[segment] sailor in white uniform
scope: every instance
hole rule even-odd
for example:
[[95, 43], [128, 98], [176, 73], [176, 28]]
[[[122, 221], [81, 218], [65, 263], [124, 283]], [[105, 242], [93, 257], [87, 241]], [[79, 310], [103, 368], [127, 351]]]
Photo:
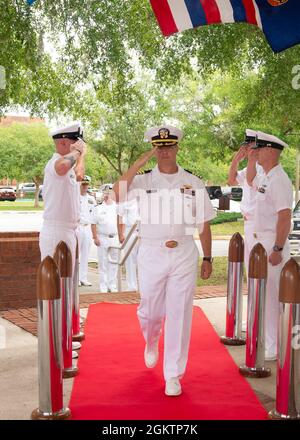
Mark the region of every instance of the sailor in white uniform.
[[[137, 224], [135, 230], [132, 234], [125, 248], [125, 251], [128, 250], [131, 245], [136, 238], [138, 234], [138, 230], [139, 216], [138, 207], [136, 199], [134, 199], [123, 203], [119, 205], [118, 210], [118, 226], [119, 240], [121, 244], [122, 244], [134, 225]], [[127, 287], [129, 291], [138, 291], [137, 272], [137, 250], [138, 246], [137, 242], [125, 262], [126, 274]]]
[[[245, 140], [238, 151], [233, 158], [229, 172], [228, 183], [230, 186], [239, 185], [242, 187], [243, 191], [242, 199], [240, 205], [241, 212], [244, 219], [244, 255], [246, 271], [248, 272], [249, 258], [254, 230], [254, 215], [256, 191], [247, 181], [247, 168], [248, 170], [248, 176], [251, 171], [253, 180], [256, 174], [259, 175], [264, 173], [263, 169], [257, 162], [257, 155], [252, 154], [250, 156], [249, 153], [256, 142], [256, 136], [257, 132], [247, 128]], [[238, 170], [239, 163], [244, 159], [248, 160], [247, 166], [241, 170]]]
[[79, 238], [80, 250], [79, 254], [80, 258], [79, 273], [79, 286], [91, 286], [92, 284], [87, 280], [88, 272], [88, 261], [89, 253], [92, 242], [92, 235], [91, 226], [93, 214], [94, 207], [96, 206], [96, 201], [94, 197], [88, 194], [88, 191], [91, 180], [90, 176], [85, 176], [81, 183], [80, 190], [80, 213], [79, 234]]
[[[56, 151], [45, 167], [43, 187], [44, 212], [43, 219], [44, 219], [39, 238], [39, 243], [42, 260], [49, 255], [53, 257], [56, 247], [60, 241], [64, 241], [68, 246], [71, 252], [72, 257], [73, 271], [75, 266], [76, 250], [78, 237], [78, 228], [80, 213], [80, 181], [83, 179], [85, 171], [85, 157], [87, 147], [83, 140], [83, 132], [79, 122], [75, 122], [67, 126], [49, 132], [55, 143]], [[73, 351], [81, 347], [80, 342], [72, 342]], [[78, 357], [77, 353], [73, 352], [72, 358]]]
[[78, 228], [80, 213], [80, 182], [84, 176], [84, 162], [86, 151], [86, 145], [83, 141], [83, 133], [79, 123], [75, 122], [68, 126], [60, 128], [50, 132], [55, 144], [56, 152], [46, 165], [44, 174], [43, 191], [44, 206], [43, 225], [40, 234], [39, 242], [42, 260], [48, 255], [53, 256], [57, 245], [61, 240], [66, 242], [70, 249], [72, 256], [73, 269], [75, 262]]
[[118, 255], [118, 249], [112, 249], [109, 251], [109, 246], [119, 246], [117, 224], [117, 206], [115, 202], [112, 198], [112, 189], [110, 184], [103, 191], [104, 201], [94, 209], [92, 224], [92, 232], [95, 245], [98, 247], [98, 260], [100, 284], [100, 292], [104, 293], [113, 292], [117, 292], [117, 279], [118, 265], [109, 261], [109, 255], [112, 260], [117, 261]]
[[[188, 356], [192, 320], [193, 298], [197, 276], [199, 253], [193, 237], [196, 226], [199, 230], [201, 243], [205, 255], [201, 268], [201, 278], [208, 279], [212, 269], [210, 220], [215, 216], [214, 211], [203, 182], [197, 177], [181, 168], [176, 161], [178, 143], [182, 137], [182, 132], [174, 127], [166, 125], [152, 128], [146, 132], [145, 137], [153, 145], [153, 149], [142, 155], [114, 186], [117, 201], [124, 201], [127, 194], [129, 198], [137, 197], [140, 215], [140, 243], [138, 251], [138, 272], [141, 300], [138, 310], [139, 321], [146, 344], [144, 354], [145, 363], [148, 368], [153, 368], [157, 363], [159, 338], [164, 324], [164, 362], [165, 394], [169, 396], [178, 396], [182, 393], [180, 381], [185, 372]], [[137, 175], [138, 171], [154, 156], [157, 161], [156, 167], [143, 175]]]
[[[284, 265], [290, 257], [290, 250], [288, 236], [290, 231], [293, 199], [293, 190], [292, 183], [280, 164], [280, 154], [286, 146], [288, 145], [277, 137], [261, 132], [257, 132], [257, 140], [255, 148], [258, 152], [258, 163], [264, 168], [264, 174], [256, 176], [252, 181], [252, 185], [256, 192], [256, 199], [254, 221], [254, 230], [252, 243], [251, 247], [258, 243], [263, 245], [268, 255], [268, 275], [266, 289], [266, 347], [265, 360], [275, 360], [277, 356], [277, 340], [279, 305], [279, 282], [281, 271]], [[254, 150], [253, 155], [257, 154]]]

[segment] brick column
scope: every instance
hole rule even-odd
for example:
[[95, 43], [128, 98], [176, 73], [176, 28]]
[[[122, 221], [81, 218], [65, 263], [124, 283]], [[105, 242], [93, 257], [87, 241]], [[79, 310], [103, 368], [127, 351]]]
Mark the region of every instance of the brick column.
[[38, 238], [39, 232], [10, 232], [4, 233], [0, 232], [0, 310], [4, 310], [36, 306], [36, 275], [40, 260], [40, 254]]

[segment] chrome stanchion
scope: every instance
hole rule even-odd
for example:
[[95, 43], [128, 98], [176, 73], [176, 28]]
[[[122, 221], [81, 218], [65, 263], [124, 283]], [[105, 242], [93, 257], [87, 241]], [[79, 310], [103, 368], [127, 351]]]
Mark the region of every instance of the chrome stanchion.
[[246, 351], [246, 360], [245, 365], [240, 366], [239, 370], [242, 376], [260, 378], [271, 376], [271, 370], [265, 367], [265, 301], [266, 293], [267, 271], [268, 264], [267, 253], [262, 245], [258, 243], [253, 248], [250, 254], [248, 278], [248, 299], [247, 322]]
[[57, 245], [54, 257], [60, 272], [60, 281], [62, 301], [62, 336], [63, 358], [63, 362], [64, 366], [63, 375], [64, 378], [70, 378], [76, 376], [79, 371], [77, 367], [73, 366], [72, 357], [72, 295], [73, 297], [72, 288], [72, 257], [71, 252], [65, 242], [62, 241]]
[[78, 241], [77, 239], [76, 254], [75, 265], [73, 279], [73, 285], [72, 289], [73, 295], [72, 320], [72, 325], [73, 333], [72, 340], [75, 342], [79, 342], [85, 339], [85, 334], [81, 331], [80, 320], [80, 313], [79, 292], [78, 288], [79, 280], [79, 250]]
[[221, 342], [226, 345], [243, 345], [247, 342], [243, 336], [242, 338], [242, 320], [243, 294], [242, 290], [243, 286], [244, 251], [244, 241], [242, 237], [238, 232], [232, 236], [229, 244], [228, 265], [227, 297], [226, 322], [226, 335], [221, 337]]
[[291, 258], [284, 266], [281, 273], [279, 292], [280, 309], [279, 310], [278, 343], [277, 378], [276, 401], [276, 408], [269, 413], [270, 418], [284, 420], [291, 419], [300, 419], [300, 340], [299, 336], [300, 328], [300, 270], [299, 266], [295, 260]]
[[63, 386], [62, 371], [63, 367], [62, 348], [62, 316], [60, 282], [60, 277], [58, 268], [52, 257], [46, 257], [41, 263], [38, 270], [37, 279], [37, 297], [38, 319], [38, 363], [39, 385], [39, 407], [32, 412], [31, 418], [35, 420], [50, 419], [66, 419], [70, 417], [71, 413], [69, 409], [63, 407]]

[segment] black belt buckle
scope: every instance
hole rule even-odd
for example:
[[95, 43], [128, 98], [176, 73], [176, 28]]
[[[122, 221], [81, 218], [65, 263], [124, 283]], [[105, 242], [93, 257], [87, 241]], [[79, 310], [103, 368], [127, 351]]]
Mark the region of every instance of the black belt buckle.
[[110, 238], [114, 238], [115, 235], [109, 234], [108, 237]]

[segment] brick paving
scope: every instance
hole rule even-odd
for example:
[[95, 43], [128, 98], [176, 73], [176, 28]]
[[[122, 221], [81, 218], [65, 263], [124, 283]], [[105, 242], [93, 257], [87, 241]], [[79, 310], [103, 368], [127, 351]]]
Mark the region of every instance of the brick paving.
[[[90, 304], [105, 302], [124, 304], [139, 304], [140, 296], [138, 292], [119, 292], [117, 293], [92, 293], [80, 295], [80, 308], [88, 308]], [[0, 316], [28, 332], [36, 336], [37, 334], [37, 310], [34, 306], [30, 308], [22, 308], [9, 310], [0, 312]], [[205, 286], [197, 287], [195, 292], [194, 299], [202, 299], [226, 296], [226, 285], [220, 286]], [[246, 288], [244, 288], [244, 293], [246, 293]]]

